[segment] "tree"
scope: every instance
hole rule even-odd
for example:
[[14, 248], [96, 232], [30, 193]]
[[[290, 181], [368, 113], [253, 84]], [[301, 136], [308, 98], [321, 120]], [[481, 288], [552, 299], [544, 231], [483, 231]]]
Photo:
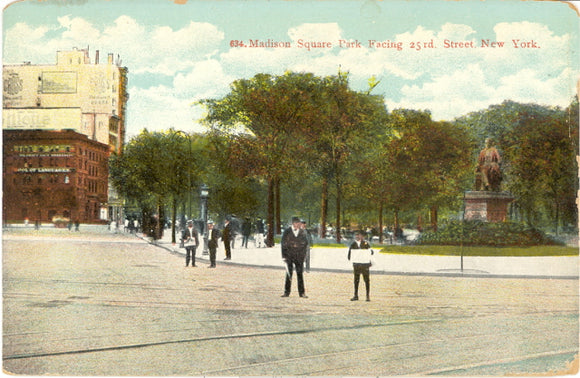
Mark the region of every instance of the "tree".
[[[185, 195], [195, 182], [199, 182], [200, 172], [198, 168], [205, 166], [200, 160], [200, 155], [191, 153], [192, 143], [189, 137], [171, 130], [167, 132], [150, 132], [144, 129], [140, 134], [127, 143], [122, 154], [114, 154], [110, 160], [110, 170], [112, 182], [116, 188], [125, 198], [136, 201], [140, 206], [144, 215], [143, 220], [144, 231], [156, 238], [160, 238], [162, 234], [164, 217], [164, 209], [167, 198], [171, 199], [174, 224], [177, 200]], [[149, 229], [151, 217], [156, 215], [158, 220], [153, 231]], [[175, 227], [172, 231], [172, 241], [175, 242]]]
[[217, 215], [224, 214], [236, 214], [249, 216], [263, 211], [262, 199], [265, 195], [263, 182], [253, 176], [251, 169], [247, 169], [252, 165], [249, 161], [245, 162], [239, 151], [236, 147], [235, 142], [224, 135], [213, 132], [208, 135], [206, 148], [208, 152], [211, 172], [208, 172], [205, 182], [210, 186], [212, 195], [209, 200], [208, 208]]
[[[435, 230], [437, 226], [437, 212], [440, 207], [451, 207], [463, 190], [472, 165], [470, 159], [473, 143], [467, 130], [449, 123], [431, 121], [430, 112], [401, 109], [396, 109], [390, 115], [388, 126], [383, 134], [377, 140], [377, 148], [367, 151], [366, 161], [359, 173], [362, 182], [371, 183], [363, 186], [368, 198], [380, 204], [379, 217], [382, 217], [382, 207], [390, 208], [394, 212], [395, 228], [399, 228], [399, 213], [403, 210], [413, 210], [417, 211], [426, 206], [430, 209], [432, 226]], [[382, 230], [382, 220], [379, 218], [379, 226]]]
[[322, 178], [321, 215], [321, 237], [325, 237], [328, 206], [329, 181], [333, 180], [335, 185], [336, 207], [336, 239], [339, 243], [341, 239], [341, 213], [342, 198], [347, 176], [347, 168], [357, 154], [372, 146], [380, 129], [386, 123], [387, 113], [382, 96], [374, 96], [369, 93], [377, 83], [369, 80], [370, 87], [367, 92], [357, 92], [349, 88], [348, 73], [339, 72], [337, 76], [328, 76], [323, 79], [323, 90], [319, 108], [321, 112], [319, 120], [311, 131], [315, 133], [315, 137], [309, 138], [311, 150], [316, 156], [310, 159], [310, 163]]
[[[311, 74], [287, 72], [279, 77], [266, 74], [257, 74], [253, 78], [238, 80], [232, 83], [230, 93], [221, 99], [200, 101], [208, 107], [208, 114], [204, 121], [212, 129], [227, 136], [236, 157], [233, 161], [235, 171], [241, 175], [251, 175], [265, 178], [268, 185], [267, 215], [268, 233], [267, 245], [273, 245], [275, 193], [279, 193], [279, 187], [282, 179], [297, 172], [304, 160], [298, 158], [304, 154], [306, 131], [315, 122], [318, 111], [316, 110], [320, 79]], [[279, 217], [280, 212], [278, 206], [278, 228], [280, 224]]]
[[551, 112], [523, 112], [506, 139], [516, 141], [505, 149], [510, 165], [506, 174], [517, 179], [511, 181], [509, 188], [518, 199], [527, 215], [528, 222], [534, 224], [539, 218], [539, 209], [544, 208], [546, 213], [553, 221], [553, 229], [558, 234], [563, 214], [570, 222], [576, 207], [573, 202], [577, 189], [577, 169], [575, 159], [577, 152], [578, 128], [570, 127], [566, 121], [566, 113], [559, 110]]

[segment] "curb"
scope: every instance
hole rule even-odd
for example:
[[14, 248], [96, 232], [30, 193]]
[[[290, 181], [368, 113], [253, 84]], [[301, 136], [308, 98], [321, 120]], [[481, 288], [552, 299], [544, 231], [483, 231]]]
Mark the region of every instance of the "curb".
[[[579, 280], [579, 276], [560, 276], [538, 275], [524, 275], [494, 274], [479, 270], [467, 269], [462, 271], [459, 269], [451, 269], [434, 272], [412, 272], [390, 271], [370, 271], [374, 275], [409, 276], [444, 277], [451, 278], [482, 278], [505, 279], [547, 279], [552, 280], [556, 279], [561, 280]], [[222, 261], [221, 264], [258, 268], [284, 270], [285, 268], [281, 266], [256, 264], [236, 262], [229, 260], [227, 261]], [[178, 250], [180, 248], [171, 248], [151, 240], [147, 237], [140, 235], [135, 235], [151, 245], [164, 249], [173, 254], [184, 256], [185, 254]], [[352, 273], [351, 270], [328, 268], [311, 268], [310, 272], [347, 273]], [[209, 258], [200, 256], [195, 259], [209, 263]]]

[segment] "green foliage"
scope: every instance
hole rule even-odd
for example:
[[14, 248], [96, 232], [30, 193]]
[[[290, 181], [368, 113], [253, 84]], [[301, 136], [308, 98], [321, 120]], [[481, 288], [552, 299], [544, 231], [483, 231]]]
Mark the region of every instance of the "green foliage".
[[184, 200], [187, 194], [191, 191], [198, 188], [202, 181], [202, 171], [200, 167], [206, 167], [205, 150], [205, 144], [200, 136], [187, 134], [171, 129], [165, 132], [150, 132], [145, 130], [126, 144], [122, 154], [112, 156], [109, 165], [112, 183], [119, 192], [130, 201], [135, 201], [143, 208], [154, 208], [162, 203], [169, 203], [168, 199], [177, 200]]
[[450, 221], [442, 226], [436, 232], [428, 231], [421, 234], [415, 243], [421, 245], [454, 245], [477, 246], [525, 246], [548, 245], [558, 245], [559, 243], [541, 231], [533, 227], [523, 224], [512, 222], [499, 222], [495, 223], [491, 222], [471, 221]]

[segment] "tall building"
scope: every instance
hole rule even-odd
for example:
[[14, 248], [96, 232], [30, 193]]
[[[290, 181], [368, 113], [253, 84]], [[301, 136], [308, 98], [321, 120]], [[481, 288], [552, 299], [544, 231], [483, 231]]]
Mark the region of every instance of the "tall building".
[[106, 207], [108, 200], [108, 159], [110, 152], [107, 145], [93, 140], [84, 135], [71, 130], [4, 130], [3, 135], [3, 213], [4, 223], [25, 222], [51, 222], [60, 219], [84, 223], [102, 223], [106, 218]]
[[[32, 184], [41, 185], [34, 190], [50, 190], [50, 180], [46, 181], [47, 175], [60, 176], [51, 180], [61, 183], [65, 180], [63, 168], [70, 169], [70, 173], [78, 176], [74, 181], [68, 176], [69, 186], [80, 186], [74, 192], [82, 222], [92, 222], [112, 220], [118, 221], [122, 216], [121, 201], [106, 181], [102, 182], [100, 176], [104, 170], [99, 170], [98, 211], [94, 210], [95, 196], [78, 194], [94, 192], [93, 178], [79, 179], [82, 167], [70, 157], [62, 160], [59, 154], [70, 153], [61, 151], [61, 146], [75, 147], [75, 151], [100, 151], [99, 145], [105, 146], [105, 164], [111, 152], [121, 152], [124, 145], [126, 104], [128, 100], [127, 87], [127, 70], [113, 54], [108, 54], [107, 61], [101, 64], [99, 60], [99, 51], [95, 51], [95, 60], [91, 62], [88, 49], [75, 49], [68, 51], [57, 51], [56, 65], [35, 65], [28, 62], [21, 64], [8, 64], [3, 66], [3, 139], [12, 147], [4, 146], [4, 220], [10, 222], [24, 221], [22, 215], [30, 211], [14, 200], [30, 189], [23, 186]], [[46, 200], [42, 204], [44, 211], [35, 209], [28, 218], [42, 215], [42, 221], [51, 221], [50, 215], [58, 217], [71, 210], [62, 207], [63, 201], [51, 196], [45, 196]], [[56, 164], [49, 173], [46, 167], [38, 164], [45, 164], [47, 159]], [[51, 200], [59, 201], [60, 205], [52, 204]], [[16, 175], [7, 179], [7, 174]], [[57, 151], [56, 155], [47, 151]], [[67, 142], [63, 137], [71, 138]], [[106, 189], [102, 193], [102, 184]]]

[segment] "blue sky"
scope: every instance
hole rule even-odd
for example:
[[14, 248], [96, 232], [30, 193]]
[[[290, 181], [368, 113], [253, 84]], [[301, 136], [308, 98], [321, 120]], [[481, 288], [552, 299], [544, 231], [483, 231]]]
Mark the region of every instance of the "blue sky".
[[[333, 75], [339, 70], [350, 71], [353, 88], [364, 89], [369, 77], [374, 76], [382, 81], [373, 93], [384, 94], [389, 111], [396, 108], [429, 109], [436, 120], [448, 120], [508, 100], [566, 107], [570, 102], [580, 73], [579, 26], [577, 13], [565, 3], [548, 1], [470, 1], [280, 0], [199, 0], [193, 1], [147, 0], [24, 0], [5, 5], [3, 15], [3, 63], [13, 63], [54, 64], [57, 50], [89, 47], [92, 60], [97, 49], [103, 58], [108, 53], [118, 54], [129, 71], [129, 94], [127, 129], [129, 137], [138, 134], [142, 128], [157, 130], [172, 127], [189, 131], [202, 130], [197, 121], [203, 114], [203, 109], [191, 105], [197, 100], [222, 96], [228, 93], [230, 82], [240, 78], [249, 78], [259, 72], [281, 74], [287, 70], [310, 72], [320, 75]], [[250, 39], [271, 40], [290, 43], [292, 47], [283, 49], [231, 47], [231, 40], [238, 40], [249, 44]], [[298, 40], [315, 43], [330, 42], [333, 48], [299, 48]], [[369, 40], [402, 45], [402, 49], [369, 47]], [[361, 42], [358, 48], [340, 48], [338, 40]], [[482, 40], [505, 42], [503, 47], [483, 48]], [[467, 43], [466, 48], [446, 48], [446, 42]]]

